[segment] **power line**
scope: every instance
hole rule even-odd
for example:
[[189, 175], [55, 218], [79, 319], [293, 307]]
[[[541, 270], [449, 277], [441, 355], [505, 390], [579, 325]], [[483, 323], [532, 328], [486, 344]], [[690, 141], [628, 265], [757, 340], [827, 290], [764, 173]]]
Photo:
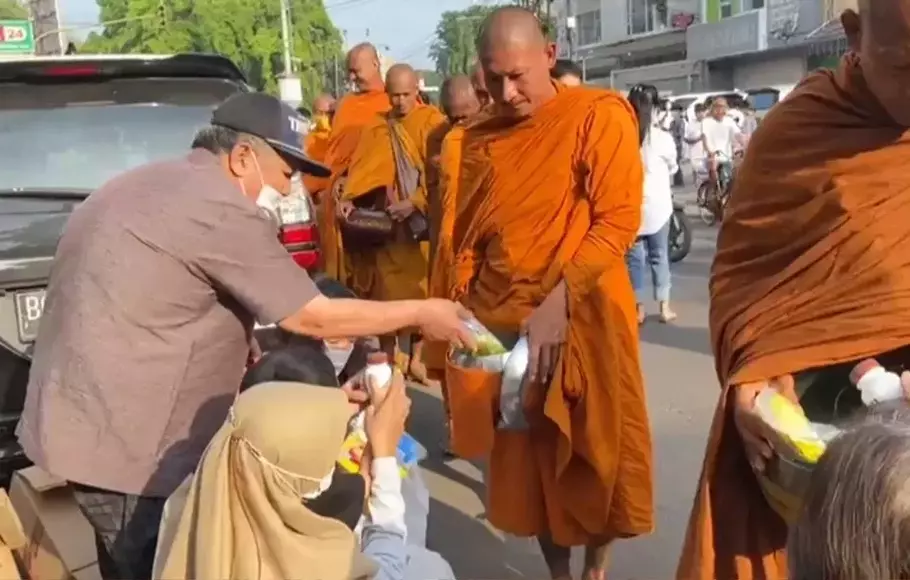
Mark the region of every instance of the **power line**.
[[434, 31], [418, 42], [408, 46], [402, 51], [403, 54], [397, 59], [403, 61], [415, 56], [425, 49], [427, 44], [428, 44], [434, 40], [436, 36], [436, 32]]
[[377, 1], [378, 0], [339, 0], [341, 1], [325, 6], [325, 10], [333, 10], [346, 9], [364, 5]]

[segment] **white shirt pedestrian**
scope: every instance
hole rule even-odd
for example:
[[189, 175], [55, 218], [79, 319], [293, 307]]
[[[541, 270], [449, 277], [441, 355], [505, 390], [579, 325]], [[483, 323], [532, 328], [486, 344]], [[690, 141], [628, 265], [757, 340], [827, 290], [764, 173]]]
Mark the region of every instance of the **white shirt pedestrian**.
[[732, 160], [734, 151], [734, 145], [740, 143], [742, 133], [735, 121], [727, 115], [719, 121], [713, 117], [708, 116], [703, 119], [701, 124], [707, 148], [706, 154], [711, 154], [719, 151], [721, 155], [720, 161], [728, 161]]
[[678, 171], [677, 156], [677, 149], [671, 134], [657, 126], [652, 126], [646, 136], [641, 148], [641, 152], [644, 169], [644, 178], [642, 212], [642, 220], [638, 235], [642, 236], [651, 235], [660, 230], [669, 220], [673, 211], [671, 182], [673, 175]]
[[693, 170], [699, 172], [703, 171], [704, 160], [706, 156], [703, 142], [702, 123], [698, 120], [687, 122], [685, 136], [687, 147], [688, 158]]

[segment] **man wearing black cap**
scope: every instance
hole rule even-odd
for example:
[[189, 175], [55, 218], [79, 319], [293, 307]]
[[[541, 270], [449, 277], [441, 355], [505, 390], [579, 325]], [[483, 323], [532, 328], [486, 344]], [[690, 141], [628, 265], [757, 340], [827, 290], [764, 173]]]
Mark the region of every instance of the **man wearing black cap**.
[[58, 247], [33, 360], [25, 406], [17, 435], [28, 457], [45, 470], [72, 483], [78, 503], [95, 530], [103, 578], [149, 579], [164, 501], [194, 469], [209, 440], [224, 421], [242, 378], [254, 321], [278, 324], [287, 331], [320, 337], [378, 335], [413, 326], [438, 339], [469, 342], [461, 307], [447, 301], [373, 302], [324, 298], [304, 270], [296, 265], [279, 242], [271, 213], [278, 198], [289, 193], [294, 172], [327, 175], [327, 169], [307, 158], [300, 148], [306, 120], [279, 100], [261, 93], [232, 96], [214, 111], [211, 126], [200, 130], [187, 157], [140, 167], [115, 178], [96, 191], [72, 214]]

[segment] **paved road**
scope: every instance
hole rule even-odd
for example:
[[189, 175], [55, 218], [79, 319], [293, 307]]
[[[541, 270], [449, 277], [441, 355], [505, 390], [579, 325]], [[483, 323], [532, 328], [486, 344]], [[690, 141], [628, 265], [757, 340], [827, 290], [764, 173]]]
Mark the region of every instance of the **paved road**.
[[[673, 326], [661, 325], [654, 319], [648, 321], [641, 332], [643, 362], [655, 448], [657, 531], [649, 537], [616, 543], [609, 576], [611, 580], [654, 580], [672, 578], [691, 504], [693, 491], [700, 470], [705, 439], [717, 394], [707, 327], [707, 277], [715, 243], [716, 229], [703, 227], [693, 215], [695, 238], [691, 254], [673, 270], [673, 298], [679, 318]], [[432, 497], [428, 537], [429, 547], [443, 554], [450, 561], [459, 580], [545, 579], [549, 576], [535, 543], [527, 539], [505, 537], [491, 528], [484, 519], [482, 475], [474, 465], [461, 460], [446, 463], [432, 456], [425, 465], [425, 475]], [[412, 388], [413, 407], [410, 431], [433, 451], [442, 436], [443, 414], [437, 393]], [[685, 191], [680, 198], [688, 201], [693, 195]]]

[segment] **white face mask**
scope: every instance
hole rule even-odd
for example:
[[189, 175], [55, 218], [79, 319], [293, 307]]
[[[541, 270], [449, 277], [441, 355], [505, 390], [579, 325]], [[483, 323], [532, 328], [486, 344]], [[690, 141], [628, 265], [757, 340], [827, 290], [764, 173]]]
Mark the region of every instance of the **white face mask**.
[[[274, 223], [277, 227], [281, 227], [280, 206], [281, 200], [284, 196], [273, 187], [265, 183], [258, 160], [254, 153], [253, 158], [261, 184], [261, 187], [256, 199], [256, 204], [267, 218]], [[246, 189], [241, 179], [240, 186], [245, 196], [246, 194]]]
[[326, 355], [332, 363], [335, 370], [336, 376], [340, 375], [346, 366], [353, 351], [354, 346], [352, 343], [350, 346], [344, 347], [331, 346], [327, 344], [324, 344], [324, 351]]

